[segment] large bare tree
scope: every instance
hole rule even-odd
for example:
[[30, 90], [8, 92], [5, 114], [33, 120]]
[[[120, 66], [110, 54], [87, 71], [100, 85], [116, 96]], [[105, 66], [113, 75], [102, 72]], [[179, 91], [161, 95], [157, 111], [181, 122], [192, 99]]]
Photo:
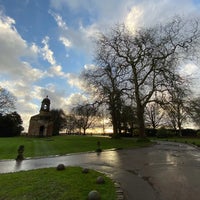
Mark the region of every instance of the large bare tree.
[[[123, 25], [118, 25], [108, 33], [100, 35], [97, 41], [97, 45], [95, 61], [99, 68], [104, 68], [108, 67], [108, 63], [111, 64], [112, 68], [117, 68], [120, 73], [123, 74], [117, 81], [124, 81], [124, 79], [128, 80], [128, 83], [120, 86], [120, 91], [127, 89], [132, 91], [132, 97], [136, 106], [136, 112], [138, 121], [139, 133], [140, 137], [145, 137], [145, 124], [144, 113], [146, 105], [150, 102], [155, 100], [155, 93], [164, 94], [166, 95], [168, 90], [174, 87], [174, 83], [178, 83], [181, 79], [181, 78], [178, 72], [178, 67], [182, 64], [185, 59], [194, 58], [195, 54], [199, 48], [200, 36], [199, 21], [195, 20], [185, 21], [178, 17], [177, 17], [168, 23], [163, 25], [159, 25], [149, 28], [142, 28], [133, 32], [132, 32]], [[102, 87], [100, 82], [96, 84], [89, 82], [96, 87]], [[103, 93], [105, 90], [101, 90]]]

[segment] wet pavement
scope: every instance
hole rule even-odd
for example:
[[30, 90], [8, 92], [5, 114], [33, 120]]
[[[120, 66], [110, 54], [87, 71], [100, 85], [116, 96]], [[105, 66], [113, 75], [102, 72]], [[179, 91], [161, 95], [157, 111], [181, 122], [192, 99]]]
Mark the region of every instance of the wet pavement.
[[153, 146], [145, 148], [114, 151], [105, 151], [100, 154], [94, 153], [88, 153], [74, 154], [63, 156], [33, 159], [29, 159], [23, 160], [20, 164], [12, 160], [4, 161], [0, 161], [0, 173], [16, 172], [18, 171], [36, 169], [40, 168], [55, 167], [59, 164], [62, 163], [68, 166], [81, 166], [97, 170], [107, 174], [115, 180], [119, 182], [124, 193], [126, 200], [198, 200], [200, 197], [200, 152], [197, 148], [184, 144], [168, 142], [157, 142], [157, 144]]

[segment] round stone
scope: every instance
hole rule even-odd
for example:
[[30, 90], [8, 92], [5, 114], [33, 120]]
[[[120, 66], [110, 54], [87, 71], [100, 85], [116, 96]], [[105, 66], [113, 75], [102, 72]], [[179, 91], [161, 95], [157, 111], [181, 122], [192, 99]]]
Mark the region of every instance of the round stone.
[[89, 192], [88, 196], [88, 200], [101, 200], [101, 197], [99, 192], [95, 190], [91, 190], [93, 191]]
[[87, 168], [83, 168], [82, 171], [82, 173], [86, 173], [85, 174], [89, 173], [89, 169]]
[[99, 184], [104, 184], [105, 182], [104, 178], [102, 176], [98, 176], [100, 177], [97, 177], [96, 183]]
[[65, 169], [65, 165], [63, 164], [59, 164], [56, 169], [59, 171], [64, 170]]

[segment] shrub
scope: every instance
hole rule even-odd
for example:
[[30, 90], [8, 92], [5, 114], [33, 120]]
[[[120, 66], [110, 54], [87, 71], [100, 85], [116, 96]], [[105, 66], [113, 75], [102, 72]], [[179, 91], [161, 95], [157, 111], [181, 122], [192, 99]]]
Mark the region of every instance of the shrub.
[[196, 137], [197, 135], [197, 131], [193, 129], [182, 129], [181, 132], [182, 136], [185, 137]]
[[200, 130], [197, 130], [196, 135], [198, 137], [200, 137]]
[[146, 136], [149, 137], [156, 137], [157, 131], [156, 129], [150, 128], [146, 128], [145, 131]]
[[159, 129], [158, 128], [156, 135], [158, 138], [163, 138], [172, 137], [176, 134], [174, 132], [170, 130], [163, 127]]

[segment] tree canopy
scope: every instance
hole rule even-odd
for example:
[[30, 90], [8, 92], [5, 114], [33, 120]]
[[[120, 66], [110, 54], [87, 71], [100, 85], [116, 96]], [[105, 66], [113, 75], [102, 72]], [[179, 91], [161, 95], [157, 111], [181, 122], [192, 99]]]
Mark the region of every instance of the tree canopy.
[[63, 110], [61, 109], [53, 109], [50, 111], [54, 126], [53, 124], [53, 135], [59, 135], [59, 132], [65, 128], [66, 126], [66, 116]]
[[0, 118], [0, 136], [3, 137], [19, 136], [24, 129], [22, 126], [23, 122], [20, 116], [17, 112], [13, 112], [8, 114], [2, 115], [1, 113]]
[[139, 130], [139, 135], [144, 138], [145, 134], [145, 115], [144, 115], [147, 104], [154, 101], [161, 103], [166, 95], [170, 95], [169, 91], [173, 91], [174, 88], [181, 84], [183, 80], [179, 73], [178, 69], [186, 60], [195, 58], [196, 54], [199, 50], [200, 42], [200, 33], [199, 20], [194, 19], [186, 21], [179, 17], [175, 17], [168, 23], [148, 28], [148, 27], [141, 28], [132, 32], [124, 24], [115, 26], [110, 32], [100, 34], [100, 35], [96, 42], [95, 62], [97, 67], [93, 70], [91, 69], [84, 72], [83, 76], [90, 87], [95, 91], [95, 95], [99, 97], [99, 100], [107, 104], [109, 109], [115, 99], [115, 103], [111, 108], [111, 112], [113, 127], [118, 121], [114, 119], [114, 112], [117, 116], [116, 118], [120, 117], [119, 112], [117, 110], [122, 99], [129, 103], [132, 102], [133, 107], [136, 107], [137, 122]]

